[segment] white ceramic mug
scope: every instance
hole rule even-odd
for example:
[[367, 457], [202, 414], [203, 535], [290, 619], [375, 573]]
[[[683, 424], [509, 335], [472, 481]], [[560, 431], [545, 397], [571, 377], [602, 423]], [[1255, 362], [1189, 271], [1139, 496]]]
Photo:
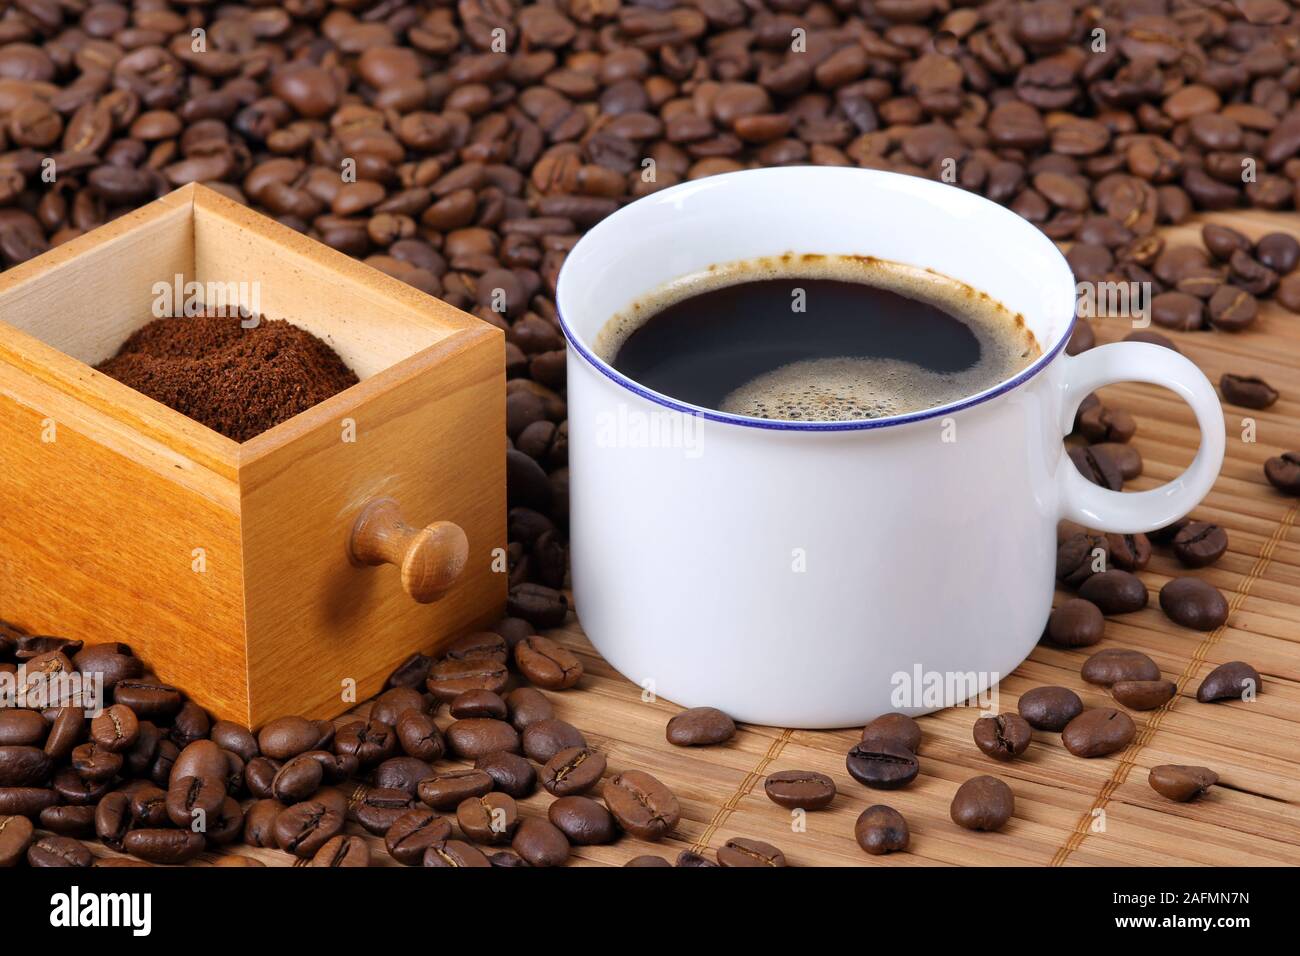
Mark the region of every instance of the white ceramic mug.
[[[848, 726], [898, 708], [915, 715], [959, 703], [1014, 670], [1042, 635], [1053, 596], [1057, 520], [1120, 533], [1158, 529], [1186, 514], [1209, 492], [1224, 453], [1224, 425], [1215, 390], [1192, 363], [1172, 350], [1143, 343], [1111, 343], [1070, 358], [1063, 352], [1075, 318], [1076, 285], [1064, 257], [1040, 231], [1008, 210], [959, 188], [901, 175], [849, 168], [792, 167], [738, 172], [677, 185], [634, 202], [593, 227], [569, 254], [559, 278], [557, 302], [567, 345], [573, 590], [578, 617], [596, 647], [623, 675], [677, 704], [716, 706], [742, 721], [806, 728]], [[987, 293], [1023, 317], [1044, 351], [1038, 360], [1013, 378], [946, 406], [884, 419], [843, 423], [788, 423], [744, 418], [688, 405], [631, 381], [593, 353], [592, 342], [611, 316], [666, 282], [711, 266], [788, 252], [869, 255], [936, 270]], [[1173, 390], [1192, 407], [1201, 431], [1200, 449], [1184, 475], [1152, 491], [1123, 494], [1087, 482], [1067, 458], [1062, 441], [1087, 393], [1116, 381], [1150, 382]], [[916, 679], [942, 685], [937, 697], [917, 693]]]

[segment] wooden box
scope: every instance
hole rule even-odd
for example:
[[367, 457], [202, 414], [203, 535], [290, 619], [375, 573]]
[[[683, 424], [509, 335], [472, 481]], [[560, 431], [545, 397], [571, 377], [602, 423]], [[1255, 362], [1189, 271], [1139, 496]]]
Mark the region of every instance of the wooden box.
[[[407, 655], [494, 620], [504, 605], [507, 577], [498, 557], [506, 547], [504, 349], [501, 331], [199, 186], [189, 186], [0, 275], [0, 615], [34, 632], [129, 644], [153, 671], [217, 715], [254, 726], [289, 712], [328, 717], [379, 690], [387, 673]], [[257, 283], [263, 317], [286, 319], [332, 344], [361, 382], [247, 442], [238, 443], [92, 369], [153, 316], [157, 283], [172, 283], [177, 275], [213, 290], [221, 283]]]

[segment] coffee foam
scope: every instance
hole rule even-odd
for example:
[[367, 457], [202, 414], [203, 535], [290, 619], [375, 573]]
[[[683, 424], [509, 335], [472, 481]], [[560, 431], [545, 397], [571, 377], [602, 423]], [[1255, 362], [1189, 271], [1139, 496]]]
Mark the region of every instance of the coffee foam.
[[963, 320], [980, 341], [981, 358], [974, 366], [956, 373], [938, 373], [898, 359], [847, 357], [795, 362], [756, 377], [727, 395], [719, 409], [730, 414], [767, 419], [827, 422], [880, 418], [936, 407], [976, 393], [1019, 372], [1041, 354], [1041, 349], [1022, 319], [983, 292], [934, 271], [871, 257], [787, 253], [779, 256], [722, 264], [672, 281], [639, 300], [608, 322], [595, 339], [595, 353], [610, 364], [627, 337], [659, 311], [694, 295], [736, 284], [767, 279], [820, 278], [859, 282], [926, 302]]

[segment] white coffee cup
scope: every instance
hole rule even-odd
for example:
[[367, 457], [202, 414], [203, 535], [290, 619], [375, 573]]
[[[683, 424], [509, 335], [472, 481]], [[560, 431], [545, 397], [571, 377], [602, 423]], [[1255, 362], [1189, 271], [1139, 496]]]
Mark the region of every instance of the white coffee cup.
[[[1075, 316], [1076, 285], [1063, 255], [1040, 231], [1008, 210], [959, 188], [898, 174], [847, 168], [790, 167], [731, 173], [670, 187], [622, 208], [590, 230], [569, 254], [558, 280], [558, 308], [567, 343], [572, 573], [576, 610], [593, 644], [614, 667], [650, 692], [685, 706], [713, 705], [742, 721], [806, 728], [858, 725], [886, 711], [928, 712], [984, 692], [1023, 661], [1043, 633], [1053, 598], [1057, 520], [1124, 534], [1161, 528], [1188, 513], [1214, 484], [1224, 453], [1224, 423], [1215, 391], [1195, 365], [1173, 350], [1142, 343], [1111, 343], [1072, 357], [1063, 353]], [[711, 266], [787, 252], [868, 255], [935, 270], [985, 292], [1023, 317], [1043, 349], [1040, 359], [1008, 381], [945, 406], [884, 419], [843, 423], [789, 423], [745, 418], [688, 405], [631, 381], [593, 353], [593, 341], [612, 316], [667, 282]], [[1062, 443], [1086, 394], [1118, 380], [1154, 383], [1172, 390], [1192, 407], [1201, 431], [1201, 445], [1188, 471], [1165, 486], [1139, 493], [1110, 492], [1083, 479], [1067, 457]]]

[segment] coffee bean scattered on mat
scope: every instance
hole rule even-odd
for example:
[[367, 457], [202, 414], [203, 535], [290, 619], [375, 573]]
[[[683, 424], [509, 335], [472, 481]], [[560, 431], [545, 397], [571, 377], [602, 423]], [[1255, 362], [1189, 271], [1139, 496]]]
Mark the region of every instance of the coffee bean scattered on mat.
[[1158, 793], [1172, 801], [1185, 802], [1195, 799], [1204, 793], [1219, 780], [1218, 774], [1206, 767], [1181, 765], [1158, 765], [1150, 770], [1148, 778], [1149, 785]]

